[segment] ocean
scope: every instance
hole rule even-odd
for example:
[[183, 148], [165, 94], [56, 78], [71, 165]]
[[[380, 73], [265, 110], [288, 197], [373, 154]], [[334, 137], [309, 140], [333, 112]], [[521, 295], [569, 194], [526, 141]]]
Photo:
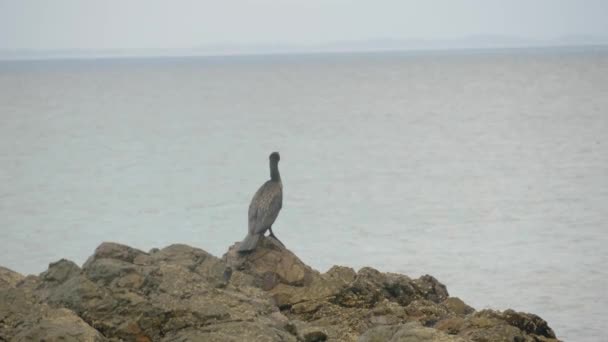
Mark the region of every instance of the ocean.
[[49, 263], [65, 257], [81, 265], [102, 241], [120, 242], [145, 250], [184, 242], [219, 256], [247, 233], [247, 206], [256, 189], [269, 178], [268, 156], [273, 150], [281, 153], [280, 169], [284, 185], [284, 206], [272, 229], [283, 243], [311, 266], [323, 272], [334, 264], [358, 268], [366, 266], [416, 277], [430, 273], [446, 285], [450, 293], [476, 308], [512, 309], [539, 314], [566, 341], [593, 342], [607, 339], [605, 325], [608, 314], [608, 73], [608, 49], [558, 50], [553, 49], [422, 53], [383, 53], [33, 61], [0, 61], [0, 265], [26, 274], [43, 272]]

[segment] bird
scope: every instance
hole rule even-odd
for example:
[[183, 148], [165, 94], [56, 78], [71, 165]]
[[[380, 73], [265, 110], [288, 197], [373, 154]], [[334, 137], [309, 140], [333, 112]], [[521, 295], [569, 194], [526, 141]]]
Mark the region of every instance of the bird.
[[269, 230], [269, 236], [277, 240], [280, 244], [284, 246], [282, 242], [277, 239], [272, 230], [272, 225], [275, 221], [282, 207], [283, 187], [278, 167], [280, 156], [278, 152], [272, 152], [269, 156], [270, 176], [270, 180], [266, 181], [257, 191], [254, 195], [249, 206], [248, 213], [248, 234], [238, 247], [238, 252], [243, 253], [252, 252], [256, 247], [259, 241], [260, 237], [264, 236], [265, 232]]

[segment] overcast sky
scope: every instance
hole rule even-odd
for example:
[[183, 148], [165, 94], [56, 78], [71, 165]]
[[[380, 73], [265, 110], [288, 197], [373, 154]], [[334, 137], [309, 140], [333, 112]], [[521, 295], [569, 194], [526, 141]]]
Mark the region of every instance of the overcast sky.
[[586, 35], [608, 37], [608, 0], [420, 0], [416, 1], [402, 0], [188, 0], [181, 1], [138, 0], [0, 0], [0, 49], [100, 49], [123, 48], [188, 48], [220, 43], [243, 44], [283, 43], [296, 44], [313, 44], [336, 41], [383, 39], [451, 39], [479, 35], [502, 35], [536, 39], [551, 39], [573, 35]]

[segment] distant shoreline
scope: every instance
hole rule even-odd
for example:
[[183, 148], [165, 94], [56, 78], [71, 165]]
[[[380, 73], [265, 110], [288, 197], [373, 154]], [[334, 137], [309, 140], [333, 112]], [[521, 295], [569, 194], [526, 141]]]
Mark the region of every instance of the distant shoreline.
[[581, 45], [545, 45], [482, 47], [430, 48], [381, 48], [359, 49], [296, 50], [290, 51], [244, 52], [201, 52], [186, 50], [118, 50], [85, 52], [79, 51], [55, 51], [51, 52], [25, 51], [0, 51], [0, 62], [23, 62], [84, 60], [89, 61], [101, 60], [182, 59], [234, 59], [304, 57], [333, 56], [354, 55], [352, 56], [379, 55], [412, 56], [474, 55], [514, 54], [571, 53], [608, 52], [608, 44], [583, 44]]

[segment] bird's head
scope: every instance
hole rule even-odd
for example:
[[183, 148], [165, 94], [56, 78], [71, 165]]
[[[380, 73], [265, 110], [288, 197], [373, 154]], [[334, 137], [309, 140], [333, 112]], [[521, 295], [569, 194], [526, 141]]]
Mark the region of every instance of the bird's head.
[[280, 156], [278, 152], [272, 152], [269, 157], [269, 160], [274, 162], [278, 162], [280, 160]]

